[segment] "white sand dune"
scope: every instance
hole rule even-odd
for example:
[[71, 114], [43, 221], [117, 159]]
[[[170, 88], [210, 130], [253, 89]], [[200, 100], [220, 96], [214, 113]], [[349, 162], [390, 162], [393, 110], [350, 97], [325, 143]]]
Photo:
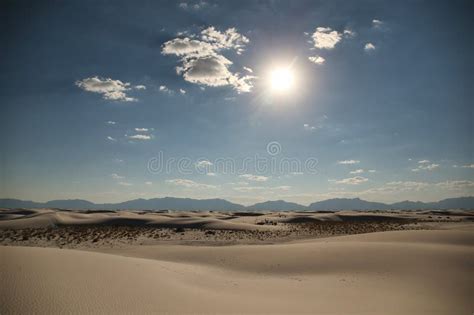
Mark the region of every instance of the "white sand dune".
[[213, 247], [166, 245], [130, 247], [126, 249], [111, 249], [106, 253], [46, 248], [0, 247], [1, 303], [0, 313], [39, 313], [46, 314], [69, 313], [304, 313], [333, 314], [471, 314], [474, 309], [474, 231], [445, 230], [386, 232], [339, 237], [275, 245], [248, 245]]
[[[431, 221], [434, 211], [429, 212], [397, 211], [370, 212], [356, 211], [340, 211], [332, 213], [308, 212], [276, 212], [254, 213], [208, 212], [195, 212], [177, 211], [168, 213], [150, 212], [124, 211], [79, 211], [48, 209], [15, 209], [11, 210], [0, 210], [0, 229], [46, 228], [61, 225], [129, 225], [176, 228], [175, 227], [209, 229], [232, 230], [255, 230], [268, 231], [278, 229], [271, 225], [256, 225], [256, 222], [267, 220], [276, 223], [297, 223], [330, 222], [385, 221], [404, 221], [411, 220]], [[458, 210], [447, 210], [437, 213], [442, 220], [472, 222], [474, 213]]]

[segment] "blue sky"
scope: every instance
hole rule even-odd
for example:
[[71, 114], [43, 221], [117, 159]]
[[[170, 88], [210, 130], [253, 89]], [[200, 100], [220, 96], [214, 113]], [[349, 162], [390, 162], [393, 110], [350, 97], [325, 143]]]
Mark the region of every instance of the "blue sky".
[[[66, 198], [82, 198], [97, 202], [116, 202], [130, 199], [170, 196], [200, 198], [222, 198], [246, 204], [267, 200], [283, 199], [306, 204], [331, 197], [360, 197], [364, 199], [389, 202], [407, 199], [427, 201], [474, 194], [472, 84], [473, 80], [472, 5], [467, 1], [205, 1], [82, 1], [48, 2], [6, 1], [0, 10], [2, 51], [0, 59], [1, 186], [0, 196], [41, 201]], [[256, 168], [256, 159], [279, 165], [288, 160], [294, 161], [295, 169]], [[178, 160], [186, 166], [173, 164], [165, 171], [150, 170], [150, 161]], [[275, 86], [275, 74], [284, 68], [283, 84], [287, 89]], [[223, 160], [233, 162], [234, 170], [220, 164]], [[277, 151], [268, 152], [269, 142]], [[316, 162], [307, 168], [306, 161]]]

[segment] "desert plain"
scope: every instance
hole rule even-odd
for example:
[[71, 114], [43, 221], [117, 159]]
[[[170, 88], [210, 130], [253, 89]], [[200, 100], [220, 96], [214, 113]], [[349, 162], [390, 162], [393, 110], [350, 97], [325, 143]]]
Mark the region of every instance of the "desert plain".
[[113, 211], [50, 209], [1, 209], [0, 214], [0, 314], [65, 314], [195, 313], [340, 314], [472, 314], [474, 307], [474, 212], [461, 210], [385, 211], [259, 212]]

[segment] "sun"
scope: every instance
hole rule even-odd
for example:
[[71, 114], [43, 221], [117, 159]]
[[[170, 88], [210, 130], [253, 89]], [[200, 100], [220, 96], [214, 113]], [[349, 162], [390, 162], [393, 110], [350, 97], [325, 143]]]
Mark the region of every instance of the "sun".
[[285, 67], [287, 68], [277, 68], [270, 72], [270, 81], [271, 89], [276, 92], [287, 92], [291, 90], [294, 84], [294, 74], [289, 67]]

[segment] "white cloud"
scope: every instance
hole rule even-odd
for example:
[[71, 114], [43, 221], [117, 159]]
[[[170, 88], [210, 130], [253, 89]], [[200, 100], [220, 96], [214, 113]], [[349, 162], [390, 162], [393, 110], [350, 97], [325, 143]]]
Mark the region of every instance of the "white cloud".
[[[421, 161], [417, 163], [420, 163], [419, 166], [417, 168], [412, 169], [413, 172], [417, 172], [422, 170], [428, 170], [428, 171], [431, 171], [437, 169], [441, 165], [432, 163], [432, 164], [428, 164], [429, 163], [429, 161], [428, 162]], [[424, 162], [424, 163], [420, 163], [420, 162]]]
[[308, 124], [303, 124], [303, 128], [307, 131], [313, 131], [317, 129], [317, 127], [316, 126], [312, 126]]
[[205, 175], [210, 176], [214, 177], [218, 175], [217, 174], [213, 172], [209, 172]]
[[138, 100], [136, 98], [130, 97], [125, 93], [130, 90], [130, 83], [119, 81], [121, 80], [114, 80], [110, 78], [102, 78], [95, 76], [96, 77], [85, 78], [85, 79], [76, 81], [75, 85], [84, 90], [90, 92], [101, 94], [104, 99], [109, 100], [129, 102]]
[[358, 160], [343, 160], [341, 161], [336, 162], [339, 164], [348, 165], [357, 164], [361, 162]]
[[285, 191], [289, 191], [291, 188], [291, 186], [285, 185], [281, 186], [278, 186], [270, 188], [273, 190]]
[[205, 168], [213, 165], [213, 163], [207, 160], [203, 160], [196, 162], [195, 165], [197, 168]]
[[417, 162], [419, 163], [417, 164], [426, 164], [431, 162], [428, 160], [421, 160]]
[[315, 31], [312, 35], [313, 43], [314, 43], [314, 47], [320, 49], [333, 49], [336, 45], [336, 44], [340, 42], [342, 38], [342, 34], [328, 27], [317, 27]]
[[184, 10], [196, 10], [196, 11], [200, 10], [209, 6], [209, 3], [205, 1], [200, 1], [198, 2], [193, 4], [191, 3], [183, 2], [179, 3], [178, 7]]
[[127, 138], [134, 140], [149, 140], [153, 138], [149, 135], [137, 134], [135, 135], [130, 136]]
[[438, 187], [450, 190], [461, 190], [474, 188], [474, 181], [466, 180], [449, 180], [447, 181], [434, 184]]
[[243, 69], [250, 73], [253, 73], [253, 70], [251, 68], [247, 67], [244, 66]]
[[291, 190], [291, 186], [277, 186], [273, 187], [255, 186], [245, 186], [241, 187], [237, 187], [233, 188], [235, 191], [244, 192], [250, 192], [259, 191], [267, 193], [271, 193], [278, 192], [287, 191]]
[[138, 132], [148, 132], [149, 129], [147, 128], [135, 128], [135, 131]]
[[181, 94], [186, 94], [186, 91], [185, 90], [180, 88], [179, 91]]
[[325, 60], [326, 59], [320, 56], [316, 55], [317, 56], [312, 56], [308, 57], [308, 60], [312, 62], [313, 63], [320, 65], [324, 64]]
[[344, 36], [348, 37], [349, 38], [355, 37], [356, 35], [356, 34], [353, 30], [347, 29], [343, 31]]
[[109, 176], [111, 176], [111, 178], [116, 179], [124, 179], [124, 177], [119, 175], [115, 173], [113, 173]]
[[239, 176], [241, 178], [243, 178], [247, 180], [259, 182], [263, 182], [268, 180], [269, 178], [269, 177], [258, 175], [248, 174], [244, 174]]
[[163, 93], [173, 94], [174, 92], [168, 88], [168, 87], [164, 85], [160, 85], [159, 87], [159, 91]]
[[106, 123], [110, 125], [114, 125], [117, 123], [114, 121], [107, 121]]
[[359, 169], [351, 171], [350, 170], [350, 174], [359, 174], [364, 173], [364, 169]]
[[292, 172], [289, 174], [294, 175], [304, 175], [304, 173], [302, 172]]
[[235, 190], [240, 192], [244, 192], [259, 191], [265, 190], [265, 187], [259, 186], [246, 186], [242, 187], [238, 187], [232, 188]]
[[146, 86], [142, 85], [137, 85], [136, 84], [135, 89], [140, 90], [146, 90]]
[[465, 168], [474, 168], [474, 164], [471, 164], [467, 165], [463, 165], [460, 167]]
[[110, 136], [107, 136], [107, 138], [109, 141], [113, 141], [114, 142], [118, 140]]
[[242, 75], [238, 73], [233, 73], [230, 69], [233, 62], [222, 55], [222, 50], [234, 50], [238, 55], [243, 52], [245, 45], [249, 43], [248, 38], [241, 34], [239, 34], [235, 28], [230, 28], [223, 32], [217, 30], [211, 26], [202, 31], [199, 39], [190, 38], [193, 36], [182, 38], [176, 38], [164, 43], [162, 47], [162, 54], [167, 55], [175, 55], [181, 58], [181, 65], [176, 68], [177, 73], [182, 76], [186, 81], [197, 84], [215, 87], [220, 86], [231, 86], [239, 93], [246, 92], [250, 92], [253, 86], [252, 80], [256, 77], [250, 75]]
[[371, 51], [375, 50], [377, 48], [373, 45], [375, 44], [373, 44], [369, 42], [370, 43], [366, 43], [364, 47], [364, 50], [368, 52]]
[[188, 188], [205, 188], [214, 189], [218, 187], [215, 187], [217, 186], [199, 183], [198, 183], [194, 181], [186, 179], [174, 179], [170, 180], [166, 180], [166, 182], [177, 186], [182, 186]]
[[125, 186], [132, 186], [132, 184], [127, 182], [121, 182], [123, 181], [117, 183], [120, 185]]
[[371, 169], [367, 171], [370, 173], [374, 173], [377, 171], [375, 169]]
[[360, 184], [368, 181], [368, 178], [367, 178], [360, 176], [354, 176], [356, 177], [347, 178], [335, 181], [336, 184], [343, 184], [354, 185], [358, 185]]
[[146, 181], [145, 184], [147, 185], [151, 185], [154, 183], [150, 181]]
[[373, 19], [372, 22], [372, 26], [375, 28], [381, 28], [384, 23], [380, 20], [377, 19]]

